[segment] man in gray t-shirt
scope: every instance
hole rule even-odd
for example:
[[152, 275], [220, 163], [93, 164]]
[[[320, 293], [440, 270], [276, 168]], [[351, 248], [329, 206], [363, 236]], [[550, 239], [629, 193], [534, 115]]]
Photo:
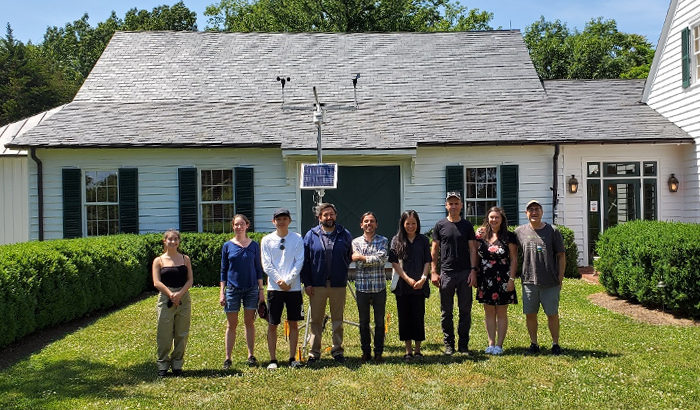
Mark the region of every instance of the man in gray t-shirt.
[[538, 323], [537, 319], [540, 303], [547, 317], [549, 329], [552, 337], [552, 354], [557, 355], [561, 354], [561, 349], [559, 345], [559, 299], [565, 271], [565, 249], [562, 236], [557, 228], [542, 221], [542, 207], [538, 201], [534, 200], [527, 203], [526, 212], [529, 223], [516, 228], [515, 234], [523, 251], [522, 286], [523, 311], [526, 316], [526, 323], [531, 342], [524, 355], [531, 355], [539, 352], [539, 346], [537, 342]]

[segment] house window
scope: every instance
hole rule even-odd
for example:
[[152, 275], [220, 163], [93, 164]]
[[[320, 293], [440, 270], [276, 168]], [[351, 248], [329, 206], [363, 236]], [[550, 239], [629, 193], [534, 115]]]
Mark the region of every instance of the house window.
[[693, 74], [692, 79], [693, 83], [697, 82], [700, 77], [700, 23], [692, 27], [692, 38], [693, 42], [691, 63], [693, 68]]
[[200, 173], [200, 203], [202, 219], [202, 232], [218, 233], [231, 232], [231, 220], [235, 214], [234, 199], [234, 188], [233, 169], [225, 169], [221, 170], [202, 170]]
[[465, 192], [464, 196], [465, 218], [474, 224], [481, 224], [488, 209], [498, 204], [498, 167], [480, 167], [478, 168], [465, 168]]
[[119, 233], [119, 195], [118, 172], [115, 170], [111, 171], [85, 171], [84, 176], [85, 200], [84, 204], [86, 219], [87, 236], [95, 236], [116, 234]]

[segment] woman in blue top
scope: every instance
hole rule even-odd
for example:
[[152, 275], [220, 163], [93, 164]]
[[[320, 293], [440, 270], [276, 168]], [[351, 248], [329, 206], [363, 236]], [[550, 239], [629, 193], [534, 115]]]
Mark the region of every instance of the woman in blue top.
[[222, 248], [220, 287], [220, 305], [224, 307], [227, 317], [227, 326], [225, 340], [226, 358], [224, 362], [224, 369], [229, 369], [231, 365], [231, 355], [235, 340], [238, 321], [238, 313], [242, 303], [244, 310], [245, 337], [248, 351], [247, 363], [251, 366], [257, 365], [257, 360], [254, 356], [255, 329], [254, 324], [255, 314], [259, 302], [264, 300], [264, 294], [260, 250], [259, 244], [247, 237], [246, 233], [250, 226], [250, 220], [245, 216], [237, 213], [231, 222], [235, 237], [225, 243]]

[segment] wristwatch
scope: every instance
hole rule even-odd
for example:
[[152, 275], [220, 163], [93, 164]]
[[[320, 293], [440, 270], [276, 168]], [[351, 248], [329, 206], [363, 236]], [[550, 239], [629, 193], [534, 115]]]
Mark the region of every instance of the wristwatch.
[[478, 272], [478, 268], [477, 266], [473, 266], [472, 265], [471, 270], [474, 270]]

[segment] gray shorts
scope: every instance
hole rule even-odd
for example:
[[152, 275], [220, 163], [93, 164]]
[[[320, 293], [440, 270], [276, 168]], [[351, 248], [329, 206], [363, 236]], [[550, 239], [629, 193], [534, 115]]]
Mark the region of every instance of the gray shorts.
[[559, 302], [560, 298], [560, 286], [557, 286], [544, 288], [540, 286], [531, 284], [522, 284], [522, 292], [523, 314], [537, 314], [541, 304], [546, 315], [551, 316], [558, 315]]

